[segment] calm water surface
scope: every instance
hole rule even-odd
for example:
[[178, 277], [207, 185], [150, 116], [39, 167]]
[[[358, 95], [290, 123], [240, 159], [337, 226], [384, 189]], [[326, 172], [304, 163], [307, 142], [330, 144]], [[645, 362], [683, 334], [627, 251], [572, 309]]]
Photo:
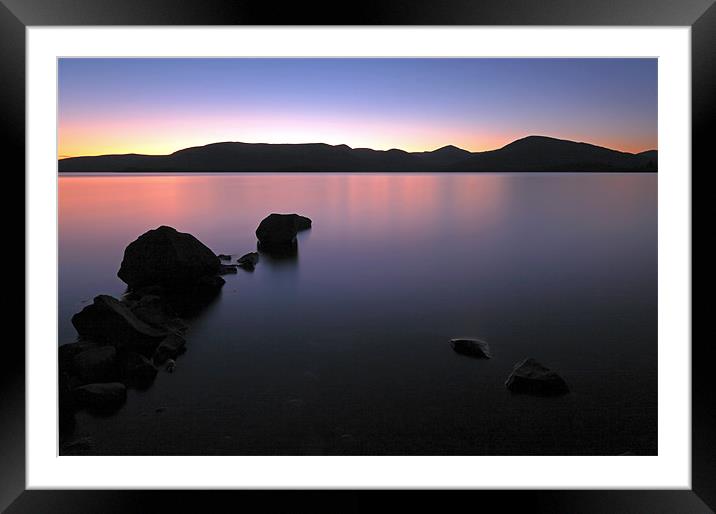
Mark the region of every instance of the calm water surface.
[[[296, 259], [275, 261], [263, 256], [255, 271], [228, 275], [221, 295], [192, 321], [187, 337], [188, 351], [178, 359], [175, 373], [160, 372], [151, 389], [129, 391], [127, 404], [111, 417], [78, 414], [78, 435], [91, 437], [95, 454], [578, 454], [657, 453], [657, 175], [651, 174], [221, 174], [217, 175], [107, 176], [64, 176], [59, 179], [59, 343], [68, 342], [77, 337], [69, 319], [99, 293], [120, 296], [126, 289], [116, 275], [126, 245], [144, 232], [164, 224], [195, 235], [217, 253], [242, 254], [256, 249], [254, 230], [269, 212], [296, 212], [313, 218], [313, 229], [299, 235], [299, 251]], [[515, 362], [531, 356], [560, 372], [574, 392], [559, 399], [512, 395], [503, 384]], [[493, 360], [475, 360], [454, 354], [446, 341], [456, 336], [482, 337], [492, 345]]]

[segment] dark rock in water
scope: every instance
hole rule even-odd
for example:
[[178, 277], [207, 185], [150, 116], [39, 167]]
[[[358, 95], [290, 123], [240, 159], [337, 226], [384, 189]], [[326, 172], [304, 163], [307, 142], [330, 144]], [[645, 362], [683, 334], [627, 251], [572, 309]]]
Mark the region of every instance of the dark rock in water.
[[569, 388], [563, 379], [555, 372], [544, 366], [532, 358], [528, 358], [516, 364], [512, 372], [505, 383], [506, 387], [511, 391], [515, 393], [524, 393], [545, 396], [563, 395], [569, 392]]
[[126, 402], [126, 388], [123, 383], [113, 382], [111, 383], [96, 383], [84, 385], [74, 389], [73, 394], [75, 400], [79, 406], [100, 410], [107, 410], [117, 408]]
[[237, 260], [238, 266], [248, 271], [254, 271], [255, 267], [259, 260], [259, 254], [256, 252], [251, 252], [244, 255]]
[[220, 275], [231, 274], [236, 274], [237, 272], [237, 265], [226, 265], [222, 264], [220, 267], [219, 273]]
[[170, 358], [175, 358], [186, 350], [186, 343], [184, 338], [175, 334], [171, 334], [161, 342], [157, 348], [153, 357], [154, 364], [160, 365]]
[[149, 360], [140, 354], [133, 352], [127, 354], [125, 366], [125, 374], [129, 381], [140, 386], [148, 385], [155, 377], [157, 373], [157, 370]]
[[273, 213], [262, 220], [256, 231], [256, 235], [260, 243], [267, 246], [283, 246], [295, 243], [297, 232], [296, 222], [293, 215], [287, 214], [279, 214]]
[[178, 317], [175, 311], [169, 303], [158, 295], [152, 294], [146, 294], [135, 300], [130, 300], [126, 302], [132, 313], [136, 315], [139, 319], [152, 326], [161, 329], [171, 332], [181, 332], [187, 329], [186, 323], [182, 319]]
[[291, 247], [295, 245], [297, 232], [311, 227], [311, 219], [295, 214], [281, 214], [273, 213], [262, 220], [256, 231], [256, 235], [263, 250], [281, 249], [287, 247]]
[[218, 254], [218, 258], [221, 260], [231, 260], [231, 255], [225, 254]]
[[297, 230], [300, 231], [306, 230], [311, 228], [312, 224], [312, 220], [310, 218], [296, 214], [293, 214], [296, 225]]
[[141, 320], [131, 312], [129, 308], [118, 300], [108, 295], [100, 295], [94, 298], [94, 302], [72, 317], [72, 324], [81, 336], [99, 341], [112, 343], [116, 346], [134, 349], [138, 349], [144, 353], [147, 351], [152, 352], [161, 339], [167, 335], [167, 331], [153, 327]]
[[112, 380], [117, 378], [116, 353], [115, 347], [109, 346], [103, 346], [101, 347], [91, 348], [81, 352], [74, 356], [72, 363], [72, 369], [83, 383], [104, 382]]
[[449, 343], [455, 352], [464, 355], [477, 358], [491, 358], [490, 348], [487, 342], [477, 339], [452, 339]]
[[207, 247], [192, 235], [179, 232], [172, 227], [161, 226], [154, 230], [150, 230], [128, 245], [125, 250], [118, 276], [133, 289], [149, 285], [160, 285], [170, 288], [181, 289], [204, 278], [218, 273], [220, 262], [218, 257]]

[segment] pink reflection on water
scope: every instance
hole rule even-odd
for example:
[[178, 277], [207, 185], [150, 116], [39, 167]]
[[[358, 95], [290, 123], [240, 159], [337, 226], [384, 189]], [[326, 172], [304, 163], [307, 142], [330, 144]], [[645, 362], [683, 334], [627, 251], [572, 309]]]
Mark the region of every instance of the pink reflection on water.
[[501, 175], [464, 175], [448, 182], [436, 175], [372, 174], [356, 175], [324, 174], [242, 175], [103, 176], [61, 177], [59, 181], [59, 221], [63, 237], [101, 238], [108, 231], [125, 233], [132, 239], [144, 231], [162, 224], [174, 225], [181, 230], [216, 233], [219, 226], [230, 229], [246, 224], [254, 227], [269, 212], [301, 212], [313, 217], [325, 217], [321, 221], [324, 226], [352, 230], [382, 233], [399, 224], [403, 230], [409, 227], [422, 231], [439, 228], [440, 211], [449, 210], [470, 218], [478, 225], [494, 222], [502, 208], [507, 184]]

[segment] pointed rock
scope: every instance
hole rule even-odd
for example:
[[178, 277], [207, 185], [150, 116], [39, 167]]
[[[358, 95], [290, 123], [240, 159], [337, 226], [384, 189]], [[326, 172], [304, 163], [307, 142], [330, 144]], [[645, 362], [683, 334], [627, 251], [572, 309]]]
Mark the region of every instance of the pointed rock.
[[179, 232], [172, 227], [161, 226], [159, 228], [146, 232], [126, 247], [118, 276], [133, 289], [151, 285], [161, 285], [169, 288], [180, 289], [205, 277], [215, 275], [219, 270], [220, 260], [211, 250], [191, 234]]
[[524, 393], [545, 396], [552, 396], [565, 394], [570, 391], [565, 381], [557, 373], [541, 364], [531, 357], [517, 363], [514, 367], [512, 372], [505, 383], [506, 387], [511, 391], [515, 393]]

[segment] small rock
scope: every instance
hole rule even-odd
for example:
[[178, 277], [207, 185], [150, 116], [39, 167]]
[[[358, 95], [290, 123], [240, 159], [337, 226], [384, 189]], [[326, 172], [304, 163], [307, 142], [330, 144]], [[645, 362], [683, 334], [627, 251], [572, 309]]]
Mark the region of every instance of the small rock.
[[171, 334], [164, 339], [159, 345], [156, 350], [153, 359], [156, 364], [161, 364], [170, 358], [175, 358], [186, 350], [185, 346], [186, 342], [184, 338], [176, 334]]
[[461, 338], [459, 339], [451, 339], [449, 343], [454, 351], [459, 354], [477, 358], [484, 358], [488, 359], [491, 358], [490, 346], [484, 341], [477, 339], [465, 339]]
[[221, 260], [231, 260], [231, 255], [225, 254], [218, 254], [218, 258]]
[[103, 410], [117, 408], [126, 402], [126, 388], [123, 383], [113, 382], [111, 383], [96, 383], [84, 385], [74, 389], [73, 394], [78, 405], [89, 408]]
[[259, 260], [259, 256], [258, 252], [251, 252], [244, 255], [237, 260], [238, 266], [248, 271], [254, 271], [255, 267]]
[[232, 274], [236, 274], [237, 272], [237, 265], [227, 265], [221, 264], [220, 267], [219, 271], [219, 275]]
[[532, 358], [528, 358], [516, 364], [512, 372], [505, 383], [506, 387], [511, 391], [515, 393], [524, 393], [545, 396], [553, 396], [565, 394], [569, 392], [569, 388], [563, 379], [555, 372], [541, 364]]

